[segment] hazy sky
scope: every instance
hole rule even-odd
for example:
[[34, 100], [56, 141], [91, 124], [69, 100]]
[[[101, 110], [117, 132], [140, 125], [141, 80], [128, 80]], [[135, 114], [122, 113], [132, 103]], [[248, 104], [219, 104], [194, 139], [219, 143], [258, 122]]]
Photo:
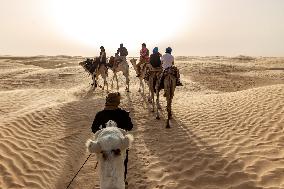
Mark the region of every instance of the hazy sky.
[[0, 0], [0, 55], [56, 55], [60, 54], [90, 56], [97, 55], [101, 44], [106, 47], [108, 55], [113, 54], [120, 42], [124, 43], [132, 55], [138, 56], [141, 43], [145, 42], [151, 51], [154, 46], [158, 46], [163, 53], [166, 46], [172, 46], [174, 55], [222, 55], [235, 56], [240, 54], [256, 56], [284, 56], [284, 0], [163, 0], [55, 0]]

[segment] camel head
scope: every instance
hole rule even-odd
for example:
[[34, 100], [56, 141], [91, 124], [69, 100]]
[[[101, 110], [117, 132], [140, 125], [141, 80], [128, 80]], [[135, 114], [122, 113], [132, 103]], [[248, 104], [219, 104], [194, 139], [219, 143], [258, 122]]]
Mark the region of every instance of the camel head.
[[131, 59], [130, 60], [131, 64], [135, 67], [136, 65], [137, 59], [133, 58]]
[[84, 66], [82, 65], [91, 64], [93, 61], [93, 59], [87, 58], [83, 61], [78, 63], [80, 64], [78, 65]]
[[124, 177], [124, 162], [126, 155], [126, 151], [131, 145], [133, 141], [133, 135], [127, 134], [124, 130], [117, 127], [115, 122], [109, 122], [107, 127], [101, 130], [97, 131], [94, 137], [94, 140], [88, 140], [86, 144], [87, 148], [90, 153], [95, 153], [97, 157], [99, 168], [100, 181], [101, 185], [101, 189], [105, 189], [112, 188], [120, 189], [125, 188]]

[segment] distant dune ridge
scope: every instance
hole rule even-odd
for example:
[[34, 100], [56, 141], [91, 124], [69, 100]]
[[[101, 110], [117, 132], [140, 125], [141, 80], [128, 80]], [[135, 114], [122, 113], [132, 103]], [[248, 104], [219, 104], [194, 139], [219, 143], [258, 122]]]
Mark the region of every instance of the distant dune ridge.
[[[177, 57], [176, 64], [180, 69], [183, 86], [177, 88], [173, 103], [172, 129], [165, 129], [165, 101], [161, 95], [162, 113], [162, 120], [156, 120], [146, 99], [137, 92], [139, 84], [132, 66], [130, 70], [130, 93], [126, 93], [121, 87], [122, 99], [121, 106], [129, 111], [135, 126], [133, 133], [135, 139], [129, 157], [128, 189], [148, 188], [173, 189], [221, 189], [225, 188], [242, 189], [284, 189], [284, 58], [251, 57], [247, 56], [229, 57], [184, 57]], [[92, 135], [90, 127], [96, 112], [103, 108], [106, 93], [99, 88], [95, 91], [90, 90], [91, 79], [78, 64], [84, 57], [55, 56], [19, 57], [4, 56], [0, 58], [0, 188], [59, 189], [65, 188], [87, 157], [85, 143]], [[99, 180], [97, 170], [95, 170], [96, 157], [92, 156], [73, 182], [70, 188], [99, 188]], [[124, 85], [120, 74], [120, 85]]]

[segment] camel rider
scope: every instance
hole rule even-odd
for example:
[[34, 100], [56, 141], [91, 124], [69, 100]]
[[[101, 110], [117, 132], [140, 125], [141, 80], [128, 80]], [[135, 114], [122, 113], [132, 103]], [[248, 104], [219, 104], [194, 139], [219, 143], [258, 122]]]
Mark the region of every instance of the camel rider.
[[[104, 110], [98, 112], [96, 115], [91, 128], [93, 133], [95, 133], [99, 130], [106, 127], [106, 123], [110, 120], [112, 120], [116, 122], [117, 123], [117, 127], [125, 130], [128, 131], [132, 130], [133, 126], [131, 119], [128, 112], [120, 108], [119, 107], [121, 97], [119, 92], [115, 92], [117, 93], [109, 93], [106, 98], [105, 106]], [[128, 154], [128, 149], [126, 152], [126, 158], [124, 162], [125, 168], [124, 178], [126, 179], [127, 172]]]
[[153, 54], [150, 55], [150, 59], [149, 61], [152, 67], [157, 68], [161, 67], [161, 61], [160, 59], [162, 55], [159, 53], [158, 48], [159, 47], [155, 47], [153, 50]]
[[[150, 55], [149, 62], [151, 66], [150, 65], [150, 70], [154, 71], [155, 73], [160, 74], [160, 73], [162, 70], [161, 66], [161, 62], [160, 57], [161, 59], [161, 54], [159, 52], [158, 47], [156, 47], [153, 49], [153, 53]], [[145, 75], [145, 78], [144, 79], [148, 81], [150, 76], [151, 72], [148, 70]]]
[[100, 57], [99, 55], [100, 61], [100, 66], [102, 64], [106, 64], [106, 54], [105, 49], [102, 45], [100, 48], [101, 52], [100, 50]]
[[140, 51], [140, 60], [138, 64], [137, 65], [137, 76], [138, 78], [141, 74], [141, 69], [143, 69], [145, 65], [145, 64], [149, 62], [149, 51], [146, 47], [146, 45], [144, 42], [142, 45], [142, 49]]
[[127, 52], [126, 46], [125, 48], [121, 42], [119, 49], [118, 47], [117, 52], [117, 53], [123, 61], [126, 61], [126, 57], [128, 54], [128, 50]]
[[166, 70], [170, 68], [174, 68], [176, 72], [175, 77], [176, 75], [177, 81], [176, 86], [182, 86], [182, 83], [180, 81], [180, 77], [179, 70], [174, 65], [174, 58], [171, 53], [172, 53], [172, 51], [171, 47], [167, 47], [169, 48], [166, 48], [166, 52], [165, 53], [161, 58], [162, 65], [163, 71], [162, 75], [165, 71]]

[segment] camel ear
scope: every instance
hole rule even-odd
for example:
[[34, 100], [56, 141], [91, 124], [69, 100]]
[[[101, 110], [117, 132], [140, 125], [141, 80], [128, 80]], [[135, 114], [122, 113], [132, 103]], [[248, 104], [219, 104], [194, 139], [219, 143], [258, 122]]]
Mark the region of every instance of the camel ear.
[[122, 149], [125, 149], [130, 148], [134, 140], [134, 139], [133, 135], [129, 134], [126, 134], [123, 140], [122, 141]]
[[87, 150], [88, 148], [89, 153], [99, 153], [101, 152], [101, 148], [100, 144], [96, 141], [93, 141], [89, 139], [90, 140], [87, 140], [86, 144]]
[[124, 129], [118, 128], [124, 136], [128, 133], [124, 130]]
[[97, 139], [99, 134], [102, 132], [102, 129], [98, 130], [94, 135], [94, 139]]

